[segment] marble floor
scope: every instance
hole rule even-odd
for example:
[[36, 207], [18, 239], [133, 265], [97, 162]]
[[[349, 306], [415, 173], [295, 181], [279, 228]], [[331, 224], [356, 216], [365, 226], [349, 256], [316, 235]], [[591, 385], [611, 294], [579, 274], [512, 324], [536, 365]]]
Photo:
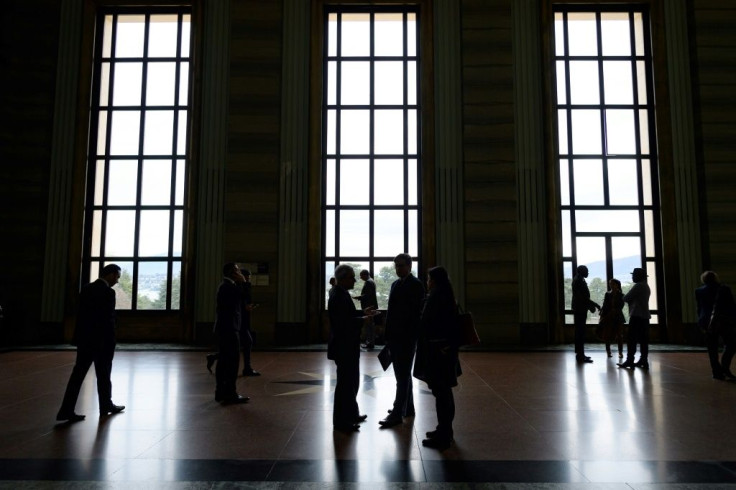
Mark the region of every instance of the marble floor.
[[356, 434], [333, 433], [331, 416], [335, 368], [322, 352], [254, 352], [252, 365], [264, 375], [238, 379], [239, 392], [252, 398], [247, 405], [223, 406], [214, 401], [214, 376], [206, 371], [204, 351], [117, 351], [113, 366], [113, 401], [128, 406], [122, 414], [98, 418], [94, 370], [87, 375], [76, 410], [88, 418], [74, 425], [54, 421], [76, 353], [68, 351], [15, 351], [0, 353], [0, 488], [270, 488], [517, 488], [642, 489], [665, 488], [695, 489], [736, 488], [736, 383], [712, 380], [705, 352], [653, 352], [649, 371], [619, 369], [602, 351], [592, 352], [594, 364], [577, 365], [571, 352], [461, 352], [463, 375], [456, 390], [455, 445], [443, 452], [421, 446], [424, 432], [436, 427], [434, 400], [424, 383], [414, 381], [416, 416], [391, 429], [378, 428], [393, 399], [395, 382], [390, 368], [384, 373], [374, 353], [362, 353], [359, 405], [368, 418]]

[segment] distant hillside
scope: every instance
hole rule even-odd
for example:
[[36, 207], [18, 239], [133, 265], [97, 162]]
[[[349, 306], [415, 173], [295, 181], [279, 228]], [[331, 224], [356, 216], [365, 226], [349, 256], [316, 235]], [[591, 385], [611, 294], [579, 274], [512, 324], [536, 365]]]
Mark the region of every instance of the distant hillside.
[[[631, 282], [631, 271], [636, 267], [642, 267], [640, 256], [632, 256], [630, 257], [626, 257], [614, 259], [613, 270], [614, 268], [614, 277], [623, 283]], [[606, 265], [604, 261], [598, 261], [592, 263], [578, 265], [586, 265], [589, 270], [589, 278], [593, 278], [597, 277], [604, 278], [606, 277]]]

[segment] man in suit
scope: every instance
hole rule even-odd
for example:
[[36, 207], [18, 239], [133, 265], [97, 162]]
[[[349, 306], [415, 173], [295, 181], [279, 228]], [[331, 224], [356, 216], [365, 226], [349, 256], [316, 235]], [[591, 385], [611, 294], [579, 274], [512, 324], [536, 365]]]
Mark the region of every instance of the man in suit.
[[115, 292], [112, 288], [121, 278], [121, 268], [115, 264], [108, 264], [102, 270], [97, 280], [83, 287], [80, 293], [77, 319], [73, 342], [77, 347], [77, 355], [75, 365], [70, 376], [62, 403], [57, 415], [56, 420], [74, 422], [84, 420], [85, 415], [76, 414], [74, 410], [82, 384], [91, 365], [94, 364], [97, 381], [99, 412], [101, 416], [123, 412], [125, 406], [114, 404], [111, 399], [111, 370], [116, 342], [115, 335]]
[[217, 291], [217, 301], [216, 318], [214, 329], [217, 335], [219, 348], [216, 372], [216, 383], [215, 400], [224, 404], [241, 403], [247, 402], [250, 398], [237, 394], [236, 383], [238, 373], [240, 340], [239, 335], [241, 330], [243, 293], [241, 287], [245, 280], [237, 264], [232, 262], [223, 265], [223, 279]]
[[[360, 295], [352, 297], [359, 300], [361, 305], [361, 309], [364, 310], [371, 307], [375, 309], [377, 308], [376, 286], [374, 280], [372, 279], [368, 270], [362, 270], [360, 273], [360, 277], [364, 282]], [[368, 350], [373, 350], [375, 346], [375, 323], [371, 321], [372, 322], [367, 323], [365, 329], [365, 336], [366, 344], [363, 346]]]
[[[720, 282], [717, 274], [713, 271], [704, 271], [701, 276], [702, 285], [695, 290], [695, 295], [697, 304], [698, 326], [706, 335], [706, 344], [713, 378], [719, 380], [736, 379], [730, 368], [731, 362], [736, 352], [736, 341], [733, 322], [736, 317], [736, 304], [730, 287]], [[719, 338], [723, 338], [724, 352], [719, 363]]]
[[574, 325], [574, 335], [576, 359], [577, 363], [592, 363], [593, 361], [590, 357], [585, 355], [584, 346], [588, 312], [594, 313], [596, 309], [600, 310], [600, 306], [590, 299], [590, 292], [587, 284], [585, 280], [589, 274], [588, 268], [584, 265], [577, 266], [577, 272], [572, 281], [572, 302], [571, 307], [573, 311]]
[[358, 431], [360, 423], [368, 417], [360, 414], [356, 398], [359, 388], [360, 333], [362, 325], [371, 319], [372, 315], [377, 314], [375, 308], [369, 308], [364, 311], [357, 310], [348, 292], [356, 283], [354, 270], [348, 265], [342, 264], [335, 269], [336, 284], [328, 301], [328, 312], [330, 323], [330, 330], [328, 342], [328, 359], [334, 360], [336, 367], [336, 384], [334, 396], [333, 415], [333, 424], [334, 430], [346, 432]]
[[394, 402], [388, 416], [378, 423], [383, 427], [391, 427], [402, 423], [402, 417], [412, 417], [415, 413], [412, 391], [413, 387], [411, 370], [417, 342], [421, 312], [425, 296], [425, 289], [421, 281], [411, 274], [412, 258], [409, 254], [403, 253], [396, 256], [394, 260], [395, 269], [398, 279], [392, 283], [389, 295], [385, 324], [385, 330], [386, 342], [390, 352], [396, 381], [396, 393]]
[[261, 373], [253, 369], [251, 363], [251, 352], [254, 341], [251, 329], [251, 312], [257, 305], [253, 303], [252, 296], [251, 271], [244, 269], [241, 272], [245, 280], [241, 286], [243, 293], [242, 316], [242, 322], [240, 334], [241, 346], [243, 358], [243, 376], [260, 376]]

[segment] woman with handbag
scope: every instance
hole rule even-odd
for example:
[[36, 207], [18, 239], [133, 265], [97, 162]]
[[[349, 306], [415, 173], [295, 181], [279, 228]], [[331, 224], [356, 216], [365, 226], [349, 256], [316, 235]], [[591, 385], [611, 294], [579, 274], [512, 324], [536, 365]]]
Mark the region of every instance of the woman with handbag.
[[618, 357], [623, 359], [623, 327], [625, 322], [625, 318], [623, 314], [623, 295], [620, 281], [612, 278], [609, 282], [609, 291], [605, 293], [604, 300], [600, 312], [600, 317], [598, 331], [598, 335], [605, 343], [608, 358], [612, 357], [611, 348], [611, 343], [617, 342], [618, 346]]
[[[736, 305], [730, 287], [721, 283], [716, 273], [712, 271], [705, 271], [701, 276], [702, 285], [695, 290], [698, 319], [698, 327], [705, 332], [706, 342], [713, 378], [719, 380], [736, 379], [730, 368], [731, 361], [736, 351], [736, 343], [734, 339], [734, 319], [736, 319]], [[723, 338], [724, 346], [724, 351], [719, 364], [718, 354], [719, 348], [719, 338]]]
[[452, 286], [446, 268], [440, 266], [429, 269], [427, 282], [428, 294], [421, 317], [419, 338], [413, 376], [425, 381], [435, 397], [438, 422], [436, 430], [425, 433], [427, 438], [422, 441], [423, 446], [444, 450], [451, 446], [453, 438], [452, 422], [455, 414], [455, 408], [452, 388], [457, 385], [457, 378], [461, 373], [458, 355], [457, 307]]

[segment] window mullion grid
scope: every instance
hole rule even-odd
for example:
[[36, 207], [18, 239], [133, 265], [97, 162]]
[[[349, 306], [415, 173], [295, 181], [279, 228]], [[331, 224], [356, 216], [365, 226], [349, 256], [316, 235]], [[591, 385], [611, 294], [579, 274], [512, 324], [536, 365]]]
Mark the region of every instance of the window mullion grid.
[[342, 105], [341, 94], [342, 82], [341, 77], [343, 60], [342, 59], [342, 34], [343, 13], [338, 13], [336, 53], [336, 89], [335, 129], [335, 198], [334, 235], [335, 245], [334, 249], [335, 259], [335, 266], [337, 266], [340, 260], [340, 225], [341, 207], [340, 196], [341, 192], [340, 185], [341, 168], [342, 164], [341, 141], [341, 119]]
[[407, 69], [408, 43], [408, 35], [406, 25], [406, 11], [402, 16], [402, 66], [403, 70], [402, 85], [403, 146], [402, 165], [404, 187], [403, 192], [404, 197], [403, 202], [403, 221], [404, 237], [403, 235], [404, 248], [403, 252], [409, 252], [409, 183], [408, 178], [409, 174], [408, 169], [408, 110]]
[[375, 48], [375, 12], [371, 12], [369, 19], [369, 105], [369, 167], [369, 204], [368, 208], [369, 214], [369, 246], [368, 259], [374, 256], [375, 244], [375, 221], [374, 196], [375, 184], [374, 180], [375, 172], [374, 173], [376, 152], [375, 145], [375, 113], [376, 109], [375, 96], [375, 65], [376, 61]]
[[568, 167], [569, 218], [570, 222], [569, 236], [570, 240], [570, 249], [573, 271], [577, 264], [576, 228], [575, 203], [575, 195], [574, 191], [575, 185], [573, 158], [573, 151], [572, 111], [573, 107], [571, 97], [570, 70], [570, 64], [568, 12], [564, 10], [563, 15], [563, 25], [564, 51], [563, 55], [565, 74], [565, 88], [567, 109], [566, 112], [565, 123], [567, 127], [567, 154], [566, 163]]

